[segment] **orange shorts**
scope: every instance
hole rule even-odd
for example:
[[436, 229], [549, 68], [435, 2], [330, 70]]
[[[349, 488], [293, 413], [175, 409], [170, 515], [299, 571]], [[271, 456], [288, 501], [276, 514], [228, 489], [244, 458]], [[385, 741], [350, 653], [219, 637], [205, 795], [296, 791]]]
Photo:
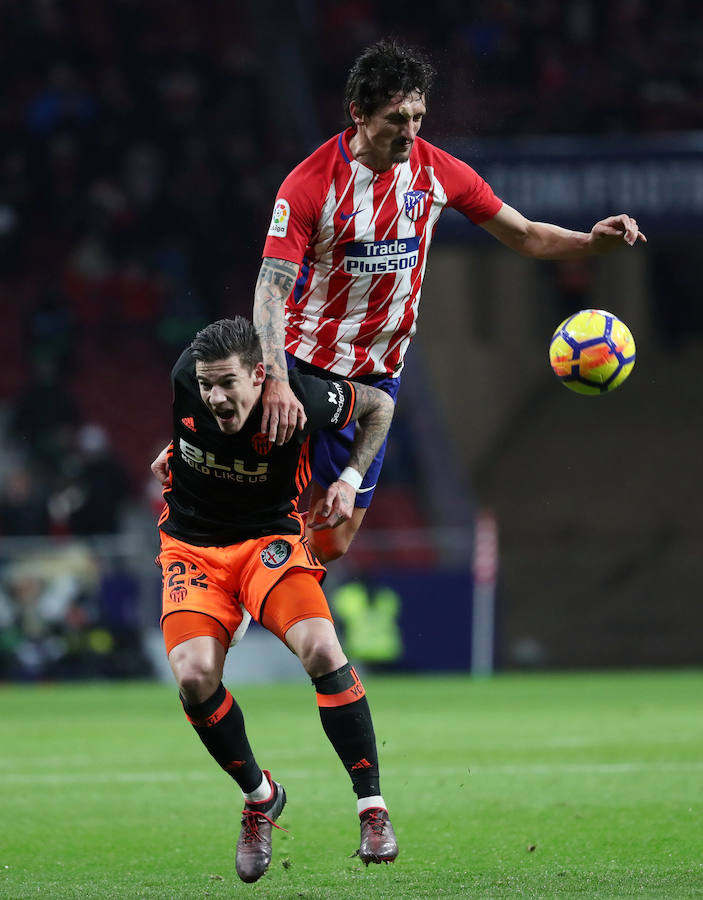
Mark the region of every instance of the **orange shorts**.
[[[163, 573], [161, 627], [166, 617], [177, 611], [204, 613], [224, 628], [231, 642], [240, 626], [245, 630], [249, 615], [283, 640], [286, 631], [295, 623], [307, 618], [320, 617], [332, 620], [328, 605], [320, 584], [326, 572], [325, 567], [314, 557], [305, 538], [294, 535], [271, 535], [224, 547], [199, 547], [178, 540], [160, 531], [161, 549], [157, 561]], [[291, 578], [291, 591], [275, 591], [271, 609], [266, 608], [269, 595], [286, 576]], [[295, 573], [306, 574], [305, 589], [301, 591], [300, 578], [290, 576]]]

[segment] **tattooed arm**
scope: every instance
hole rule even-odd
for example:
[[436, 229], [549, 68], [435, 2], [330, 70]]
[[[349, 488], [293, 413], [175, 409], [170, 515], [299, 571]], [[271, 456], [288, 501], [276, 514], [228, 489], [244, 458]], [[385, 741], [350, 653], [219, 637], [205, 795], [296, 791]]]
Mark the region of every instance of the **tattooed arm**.
[[354, 382], [356, 395], [353, 416], [357, 423], [347, 468], [341, 473], [340, 478], [329, 486], [321, 505], [310, 513], [306, 527], [313, 531], [337, 527], [350, 519], [354, 510], [356, 491], [383, 442], [389, 429], [394, 411], [394, 401], [385, 392], [373, 387]]
[[253, 315], [253, 320], [261, 340], [267, 377], [263, 392], [263, 412], [261, 429], [271, 440], [280, 446], [291, 438], [296, 428], [303, 429], [307, 419], [302, 405], [289, 386], [288, 371], [285, 353], [285, 303], [294, 286], [299, 267], [296, 263], [266, 256], [263, 260], [255, 289]]
[[357, 423], [347, 466], [356, 470], [359, 474], [363, 478], [382, 444], [390, 427], [395, 407], [392, 398], [384, 391], [354, 381], [356, 397], [354, 410], [352, 417]]

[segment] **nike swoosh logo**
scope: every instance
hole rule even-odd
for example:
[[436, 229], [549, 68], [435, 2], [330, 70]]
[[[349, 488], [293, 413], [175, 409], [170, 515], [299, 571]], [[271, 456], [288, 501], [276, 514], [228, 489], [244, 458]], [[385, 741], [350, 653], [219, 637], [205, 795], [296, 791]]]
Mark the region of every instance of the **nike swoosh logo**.
[[361, 212], [362, 211], [361, 209], [349, 214], [340, 213], [340, 219], [341, 217], [342, 221], [346, 221], [350, 219], [354, 216]]

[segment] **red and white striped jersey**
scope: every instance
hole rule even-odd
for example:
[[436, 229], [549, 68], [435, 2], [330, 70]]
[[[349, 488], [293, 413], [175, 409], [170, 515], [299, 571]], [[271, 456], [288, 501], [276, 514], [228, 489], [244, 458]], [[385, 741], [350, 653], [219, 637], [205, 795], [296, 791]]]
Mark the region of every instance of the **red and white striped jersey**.
[[400, 374], [404, 356], [414, 334], [428, 249], [443, 208], [455, 208], [477, 224], [492, 218], [502, 205], [490, 187], [470, 166], [418, 137], [415, 141], [409, 160], [380, 173], [353, 159], [348, 143], [355, 130], [350, 128], [323, 144], [287, 176], [279, 190], [262, 256], [300, 263], [299, 277], [286, 305], [286, 351], [314, 365], [344, 376]]

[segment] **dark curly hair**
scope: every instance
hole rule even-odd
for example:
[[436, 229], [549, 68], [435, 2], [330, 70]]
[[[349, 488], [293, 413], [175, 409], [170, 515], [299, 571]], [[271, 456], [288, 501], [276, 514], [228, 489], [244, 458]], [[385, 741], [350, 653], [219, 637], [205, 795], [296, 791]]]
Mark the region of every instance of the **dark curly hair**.
[[257, 363], [263, 361], [262, 349], [259, 337], [252, 322], [244, 317], [236, 316], [232, 319], [222, 319], [208, 325], [197, 333], [189, 347], [195, 360], [208, 363], [226, 359], [233, 354], [237, 354], [242, 365], [252, 372]]
[[394, 39], [382, 39], [368, 48], [355, 60], [348, 74], [345, 92], [345, 111], [348, 116], [351, 101], [356, 103], [361, 114], [367, 116], [371, 115], [384, 105], [399, 91], [406, 95], [416, 91], [427, 96], [436, 71], [422, 51], [403, 44]]

